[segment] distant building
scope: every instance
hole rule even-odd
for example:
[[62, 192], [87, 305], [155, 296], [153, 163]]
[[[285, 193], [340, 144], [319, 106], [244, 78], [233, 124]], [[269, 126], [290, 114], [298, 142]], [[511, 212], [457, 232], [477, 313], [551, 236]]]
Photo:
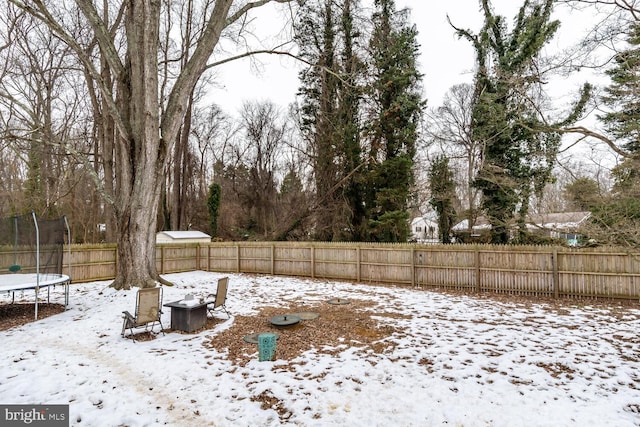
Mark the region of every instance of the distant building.
[[161, 231], [156, 234], [156, 244], [177, 243], [207, 243], [211, 242], [211, 236], [205, 233], [198, 231]]
[[468, 219], [463, 220], [453, 226], [452, 231], [457, 242], [464, 243], [488, 243], [490, 240], [490, 234], [491, 226], [488, 221], [484, 216], [478, 216], [472, 224]]
[[419, 243], [439, 243], [438, 227], [437, 223], [434, 221], [424, 217], [416, 217], [411, 221], [412, 241]]
[[581, 236], [578, 232], [580, 226], [584, 224], [591, 215], [592, 212], [584, 211], [572, 212], [550, 213], [529, 216], [527, 223], [527, 228], [530, 232], [540, 234], [548, 237], [566, 240], [568, 244], [574, 246], [578, 244], [578, 240]]
[[475, 222], [471, 224], [471, 228], [469, 225], [469, 220], [465, 219], [456, 224], [451, 229], [456, 232], [460, 232], [469, 231], [473, 233], [480, 233], [491, 229], [491, 226], [488, 221], [484, 216], [480, 216], [476, 218]]
[[[526, 226], [529, 232], [547, 237], [566, 240], [569, 245], [577, 245], [578, 241], [581, 236], [578, 232], [580, 226], [584, 224], [592, 214], [587, 211], [579, 211], [577, 212], [565, 212], [530, 215], [527, 217]], [[482, 241], [482, 237], [488, 236], [491, 226], [485, 217], [479, 216], [470, 228], [468, 220], [464, 220], [456, 224], [452, 229], [457, 235], [468, 234], [472, 241]]]

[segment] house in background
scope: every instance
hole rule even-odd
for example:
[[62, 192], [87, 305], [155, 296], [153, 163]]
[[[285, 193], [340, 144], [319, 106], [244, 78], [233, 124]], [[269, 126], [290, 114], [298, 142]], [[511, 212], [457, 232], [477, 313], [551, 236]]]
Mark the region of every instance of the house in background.
[[478, 216], [470, 226], [470, 219], [465, 219], [456, 224], [452, 228], [452, 232], [457, 242], [464, 243], [488, 243], [490, 240], [490, 234], [491, 226], [488, 221], [484, 216]]
[[189, 231], [161, 231], [156, 234], [156, 244], [177, 243], [211, 243], [211, 236], [203, 232], [197, 231], [187, 230]]
[[439, 243], [438, 228], [437, 222], [425, 217], [417, 217], [412, 220], [411, 224], [411, 228], [412, 236], [411, 241], [419, 243]]
[[561, 239], [566, 240], [569, 245], [576, 246], [581, 235], [578, 233], [579, 227], [585, 223], [591, 215], [591, 212], [585, 211], [579, 211], [575, 212], [549, 213], [528, 216], [527, 227], [530, 232], [542, 235], [546, 237]]
[[[578, 212], [569, 212], [551, 213], [531, 215], [527, 216], [526, 226], [529, 232], [546, 237], [565, 240], [569, 245], [576, 246], [581, 235], [578, 232], [580, 226], [584, 224], [592, 214], [587, 211], [580, 211]], [[464, 220], [455, 225], [452, 229], [462, 242], [486, 242], [488, 237], [491, 226], [485, 217], [479, 216], [470, 228], [468, 220]]]

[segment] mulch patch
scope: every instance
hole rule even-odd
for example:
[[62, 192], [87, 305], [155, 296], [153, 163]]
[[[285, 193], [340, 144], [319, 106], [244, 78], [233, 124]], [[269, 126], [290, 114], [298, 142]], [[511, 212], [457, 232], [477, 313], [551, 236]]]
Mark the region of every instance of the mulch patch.
[[[13, 327], [23, 325], [35, 321], [35, 303], [15, 303], [11, 304], [0, 304], [0, 331], [6, 330]], [[65, 309], [64, 304], [52, 303], [38, 303], [38, 320], [40, 320], [56, 314], [62, 313]]]
[[[161, 334], [158, 323], [153, 327], [153, 331], [147, 330], [140, 328], [138, 330], [134, 329], [133, 337], [127, 329], [126, 339], [135, 339], [135, 341], [150, 341], [155, 340], [159, 333]], [[213, 330], [219, 323], [223, 323], [226, 319], [214, 318], [209, 317], [203, 327], [191, 332], [186, 332], [172, 329], [171, 327], [164, 327], [164, 333], [173, 333], [187, 335], [197, 334], [206, 330]]]

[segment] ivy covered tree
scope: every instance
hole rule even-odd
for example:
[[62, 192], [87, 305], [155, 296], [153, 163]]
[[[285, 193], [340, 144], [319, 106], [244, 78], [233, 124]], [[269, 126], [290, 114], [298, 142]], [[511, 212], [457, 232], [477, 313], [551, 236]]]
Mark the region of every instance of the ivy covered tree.
[[211, 232], [212, 237], [217, 237], [218, 221], [222, 190], [220, 184], [214, 182], [209, 188], [209, 193], [207, 201], [207, 206], [209, 213]]
[[302, 134], [309, 146], [312, 159], [316, 200], [313, 214], [315, 222], [315, 238], [319, 240], [358, 240], [360, 227], [364, 217], [360, 173], [362, 161], [360, 135], [361, 131], [360, 112], [362, 61], [356, 48], [360, 35], [354, 23], [358, 0], [314, 0], [306, 3], [296, 30], [296, 39], [301, 50], [300, 54], [311, 66], [300, 73], [301, 86], [299, 90], [301, 126]]
[[554, 0], [546, 0], [539, 2], [525, 0], [517, 15], [513, 29], [509, 32], [504, 18], [494, 13], [488, 0], [481, 0], [481, 7], [484, 14], [484, 24], [477, 36], [466, 30], [456, 28], [458, 35], [470, 41], [476, 50], [477, 68], [475, 79], [475, 98], [472, 116], [472, 136], [482, 147], [482, 164], [474, 183], [482, 192], [481, 207], [491, 225], [491, 243], [507, 243], [510, 239], [510, 228], [515, 219], [519, 226], [519, 240], [526, 234], [525, 220], [532, 194], [540, 194], [551, 178], [551, 171], [556, 159], [561, 137], [560, 133], [552, 130], [576, 121], [584, 107], [589, 91], [585, 90], [568, 117], [550, 126], [548, 119], [540, 115], [541, 108], [533, 94], [541, 92], [542, 81], [536, 61], [543, 48], [551, 39], [561, 23], [550, 19]]
[[414, 179], [412, 174], [417, 136], [417, 127], [425, 104], [421, 97], [421, 75], [417, 68], [418, 47], [416, 26], [408, 24], [408, 11], [396, 11], [394, 0], [375, 0], [374, 27], [370, 42], [372, 82], [370, 86], [373, 109], [368, 134], [370, 166], [368, 172], [365, 204], [367, 209], [368, 225], [364, 238], [368, 240], [391, 242], [405, 242], [409, 235], [409, 221], [408, 204]]
[[362, 86], [361, 79], [365, 71], [365, 65], [358, 50], [362, 34], [356, 23], [356, 10], [358, 10], [358, 2], [354, 0], [345, 0], [341, 13], [339, 27], [344, 40], [341, 52], [342, 73], [338, 85], [340, 99], [337, 111], [338, 115], [337, 130], [339, 140], [342, 146], [343, 163], [342, 172], [345, 181], [342, 194], [347, 206], [346, 212], [348, 225], [343, 231], [343, 236], [345, 240], [361, 241], [363, 237], [363, 226], [366, 214], [363, 196], [363, 166], [366, 162], [363, 158], [361, 134], [362, 130], [361, 115]]
[[449, 165], [449, 158], [444, 155], [439, 155], [434, 159], [429, 170], [429, 181], [431, 196], [429, 203], [434, 209], [437, 215], [439, 240], [443, 243], [451, 243], [451, 233], [452, 229], [455, 224], [456, 214], [454, 206], [456, 195], [456, 185], [453, 172]]

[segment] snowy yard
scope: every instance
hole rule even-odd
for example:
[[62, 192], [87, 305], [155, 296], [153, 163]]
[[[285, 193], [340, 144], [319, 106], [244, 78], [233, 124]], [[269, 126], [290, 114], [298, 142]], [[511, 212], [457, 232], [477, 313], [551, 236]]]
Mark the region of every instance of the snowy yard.
[[[217, 322], [215, 328], [196, 334], [168, 333], [150, 341], [136, 342], [121, 338], [121, 311], [135, 308], [135, 291], [117, 292], [107, 287], [108, 282], [72, 285], [69, 309], [64, 313], [1, 332], [3, 362], [0, 366], [0, 404], [70, 404], [70, 425], [77, 426], [437, 426], [640, 426], [640, 310], [609, 305], [563, 305], [459, 296], [408, 288], [360, 285], [282, 277], [231, 275], [227, 305], [234, 318]], [[332, 297], [364, 302], [378, 325], [394, 327], [392, 335], [382, 337], [375, 350], [349, 340], [337, 340], [333, 348], [310, 348], [291, 360], [258, 361], [257, 345], [247, 364], [234, 363], [226, 353], [204, 344], [232, 330], [236, 316], [254, 316], [264, 306], [287, 307], [295, 302], [319, 307]], [[205, 295], [215, 291], [215, 282], [223, 274], [195, 272], [166, 275], [177, 286], [164, 288], [164, 302], [182, 299], [185, 294]], [[62, 290], [52, 290], [53, 302], [63, 302]], [[166, 328], [171, 323], [168, 309], [162, 316]], [[32, 301], [33, 293], [24, 293], [25, 300]], [[3, 294], [0, 303], [11, 301]]]

